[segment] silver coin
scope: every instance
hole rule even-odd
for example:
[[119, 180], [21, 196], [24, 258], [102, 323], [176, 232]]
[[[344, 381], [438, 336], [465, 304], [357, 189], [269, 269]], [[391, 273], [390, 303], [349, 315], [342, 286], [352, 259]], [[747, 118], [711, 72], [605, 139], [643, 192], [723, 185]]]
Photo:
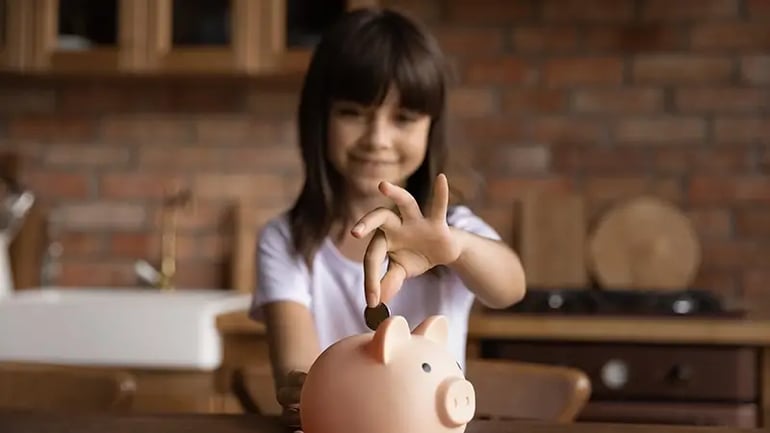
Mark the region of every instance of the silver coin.
[[364, 316], [366, 324], [371, 330], [375, 331], [382, 322], [386, 319], [390, 317], [390, 313], [389, 309], [386, 304], [381, 303], [375, 307], [366, 307], [364, 311]]

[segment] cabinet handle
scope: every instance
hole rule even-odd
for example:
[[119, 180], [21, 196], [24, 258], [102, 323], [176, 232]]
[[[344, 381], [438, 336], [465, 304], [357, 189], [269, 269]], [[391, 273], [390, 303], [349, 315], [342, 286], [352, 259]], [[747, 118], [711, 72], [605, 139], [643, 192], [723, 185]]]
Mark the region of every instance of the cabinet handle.
[[691, 367], [687, 365], [681, 364], [675, 364], [669, 371], [667, 377], [669, 382], [675, 384], [684, 384], [689, 383], [693, 376], [693, 371]]
[[604, 385], [610, 389], [619, 389], [623, 387], [627, 384], [629, 375], [627, 363], [622, 360], [616, 359], [611, 359], [605, 363], [601, 370], [601, 378]]

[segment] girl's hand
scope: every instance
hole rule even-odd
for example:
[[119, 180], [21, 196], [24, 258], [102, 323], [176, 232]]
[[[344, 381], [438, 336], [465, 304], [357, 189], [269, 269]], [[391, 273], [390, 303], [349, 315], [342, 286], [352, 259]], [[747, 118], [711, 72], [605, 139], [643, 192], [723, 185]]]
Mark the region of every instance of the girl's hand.
[[292, 371], [286, 377], [282, 386], [276, 391], [278, 403], [283, 407], [282, 416], [283, 423], [287, 426], [299, 430], [300, 426], [299, 406], [301, 390], [307, 373], [296, 371]]
[[[374, 231], [374, 235], [367, 248], [364, 259], [365, 291], [367, 305], [373, 307], [392, 298], [400, 289], [405, 279], [422, 274], [435, 266], [449, 264], [457, 260], [461, 252], [461, 247], [447, 225], [446, 219], [449, 197], [448, 181], [445, 175], [440, 174], [435, 183], [432, 200], [426, 216], [423, 215], [414, 197], [407, 190], [387, 182], [381, 182], [379, 186], [380, 191], [397, 205], [400, 216], [391, 209], [379, 208], [372, 211], [360, 219], [351, 232], [356, 238], [363, 238]], [[387, 256], [389, 259], [388, 270], [380, 281], [381, 266]]]

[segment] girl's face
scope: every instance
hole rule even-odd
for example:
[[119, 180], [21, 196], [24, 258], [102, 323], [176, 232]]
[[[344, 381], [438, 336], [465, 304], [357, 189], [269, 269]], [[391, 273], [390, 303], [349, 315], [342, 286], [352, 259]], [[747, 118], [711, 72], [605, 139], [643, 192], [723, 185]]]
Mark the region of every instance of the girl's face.
[[399, 95], [397, 89], [391, 88], [380, 106], [365, 106], [349, 101], [334, 101], [331, 106], [329, 119], [327, 157], [333, 166], [343, 177], [352, 193], [359, 195], [378, 195], [378, 183], [384, 180], [403, 186], [409, 176], [415, 172], [423, 162], [426, 153], [430, 120], [430, 115], [407, 110], [399, 106]]

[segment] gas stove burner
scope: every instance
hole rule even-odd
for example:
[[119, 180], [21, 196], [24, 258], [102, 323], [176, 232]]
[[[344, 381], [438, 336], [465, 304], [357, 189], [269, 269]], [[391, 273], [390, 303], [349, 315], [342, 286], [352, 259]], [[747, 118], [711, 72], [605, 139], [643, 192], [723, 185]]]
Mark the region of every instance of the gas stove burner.
[[569, 314], [582, 314], [668, 316], [731, 316], [742, 315], [742, 312], [728, 310], [720, 299], [712, 293], [704, 290], [660, 291], [634, 290], [565, 289], [561, 290], [529, 289], [523, 300], [504, 311], [522, 313]]

